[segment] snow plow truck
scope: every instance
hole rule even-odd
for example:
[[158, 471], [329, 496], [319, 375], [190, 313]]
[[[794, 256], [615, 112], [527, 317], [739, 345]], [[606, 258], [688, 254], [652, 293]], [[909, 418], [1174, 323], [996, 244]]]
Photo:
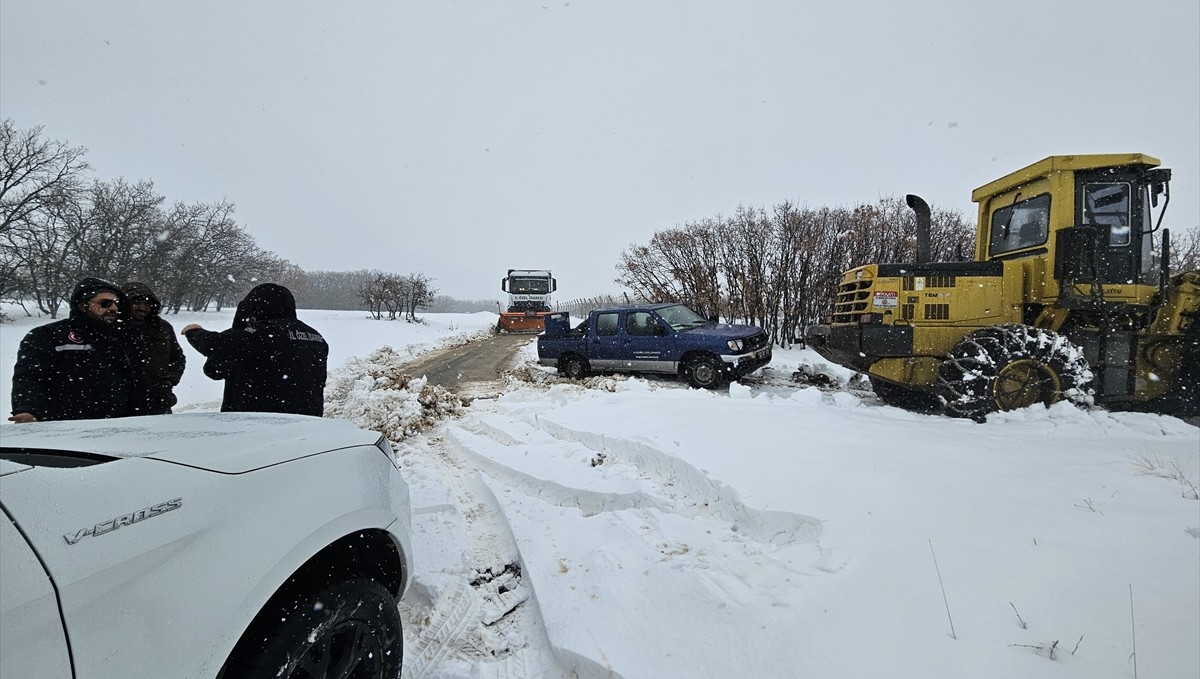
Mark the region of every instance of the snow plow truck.
[[1143, 153], [1051, 156], [976, 189], [971, 196], [979, 207], [974, 261], [930, 262], [930, 208], [920, 197], [909, 195], [906, 200], [916, 215], [916, 263], [867, 264], [843, 273], [829, 318], [805, 333], [809, 344], [827, 359], [866, 374], [883, 402], [912, 410], [941, 411], [982, 421], [990, 413], [1063, 400], [1111, 408], [1193, 416], [1200, 410], [1200, 271], [1170, 272], [1170, 231], [1160, 228], [1169, 199], [1170, 170]]
[[508, 309], [499, 313], [497, 331], [501, 333], [523, 333], [536, 334], [545, 330], [545, 315], [551, 312], [551, 295], [556, 289], [556, 281], [549, 270], [532, 270], [510, 269], [502, 280], [501, 290], [508, 293]]

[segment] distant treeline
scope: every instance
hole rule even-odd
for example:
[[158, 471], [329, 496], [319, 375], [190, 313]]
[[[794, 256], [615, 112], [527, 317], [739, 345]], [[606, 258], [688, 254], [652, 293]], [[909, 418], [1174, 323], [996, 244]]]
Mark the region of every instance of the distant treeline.
[[433, 313], [456, 312], [497, 311], [497, 299], [459, 300], [437, 294], [437, 290], [432, 286], [433, 280], [419, 273], [401, 275], [375, 270], [365, 270], [343, 272], [327, 271], [306, 272], [295, 283], [294, 291], [303, 308], [338, 310], [365, 309], [376, 318], [387, 317], [391, 318], [404, 317], [412, 320], [416, 309], [422, 309]]
[[301, 308], [362, 309], [380, 317], [386, 313], [413, 319], [417, 309], [437, 311], [495, 311], [495, 300], [460, 301], [438, 296], [430, 278], [420, 273], [399, 274], [378, 271], [310, 272], [262, 248], [234, 218], [235, 206], [230, 202], [174, 204], [155, 191], [152, 181], [101, 180], [91, 177], [85, 149], [42, 137], [42, 128], [17, 129], [10, 119], [0, 121], [0, 300], [11, 301], [56, 318], [79, 278], [97, 276], [119, 283], [138, 279], [154, 289], [166, 311], [220, 309], [236, 304], [257, 282], [278, 282], [292, 289]]

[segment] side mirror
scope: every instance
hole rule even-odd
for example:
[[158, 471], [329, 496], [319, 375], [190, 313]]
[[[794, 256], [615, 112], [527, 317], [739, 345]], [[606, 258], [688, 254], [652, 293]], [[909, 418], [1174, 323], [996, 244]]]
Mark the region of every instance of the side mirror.
[[658, 324], [655, 328], [655, 334], [659, 336], [665, 336], [669, 335], [669, 331], [665, 328]]
[[1171, 170], [1167, 168], [1157, 168], [1147, 173], [1147, 180], [1151, 189], [1150, 194], [1152, 207], [1157, 207], [1161, 195], [1166, 192], [1171, 176]]

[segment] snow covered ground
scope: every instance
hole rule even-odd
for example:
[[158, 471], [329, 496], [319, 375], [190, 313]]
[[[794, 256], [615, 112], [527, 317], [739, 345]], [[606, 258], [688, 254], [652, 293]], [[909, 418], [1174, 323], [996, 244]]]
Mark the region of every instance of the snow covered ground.
[[[862, 386], [806, 350], [779, 351], [768, 369], [722, 392], [697, 391], [673, 380], [609, 377], [567, 382], [537, 365], [532, 344], [521, 351], [503, 394], [463, 404], [403, 375], [403, 362], [417, 354], [488, 331], [495, 314], [426, 314], [422, 324], [370, 320], [358, 312], [301, 312], [301, 318], [325, 334], [332, 347], [327, 412], [388, 432], [412, 488], [416, 579], [402, 606], [407, 623], [405, 677], [891, 677], [1099, 678], [1103, 677], [1200, 677], [1200, 429], [1175, 418], [1079, 409], [1067, 404], [993, 416], [985, 423], [914, 414], [883, 406]], [[202, 358], [185, 345], [189, 359], [177, 410], [217, 409], [222, 387], [201, 374]], [[27, 329], [44, 321], [8, 310], [14, 321], [0, 326], [0, 396], [7, 408], [17, 344]], [[213, 329], [227, 328], [232, 312], [170, 316], [176, 329], [193, 320]], [[790, 379], [799, 367], [833, 376], [836, 387], [819, 389]]]

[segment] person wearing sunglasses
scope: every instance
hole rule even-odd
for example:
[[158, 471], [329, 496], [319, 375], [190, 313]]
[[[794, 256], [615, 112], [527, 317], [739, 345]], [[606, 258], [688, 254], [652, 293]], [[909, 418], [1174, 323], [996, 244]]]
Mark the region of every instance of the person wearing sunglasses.
[[69, 301], [70, 317], [33, 328], [27, 333], [20, 345], [12, 379], [12, 415], [8, 420], [17, 423], [56, 420], [97, 419], [146, 414], [147, 397], [141, 365], [120, 329], [127, 311], [126, 297], [118, 286], [100, 278], [84, 278], [75, 286]]

